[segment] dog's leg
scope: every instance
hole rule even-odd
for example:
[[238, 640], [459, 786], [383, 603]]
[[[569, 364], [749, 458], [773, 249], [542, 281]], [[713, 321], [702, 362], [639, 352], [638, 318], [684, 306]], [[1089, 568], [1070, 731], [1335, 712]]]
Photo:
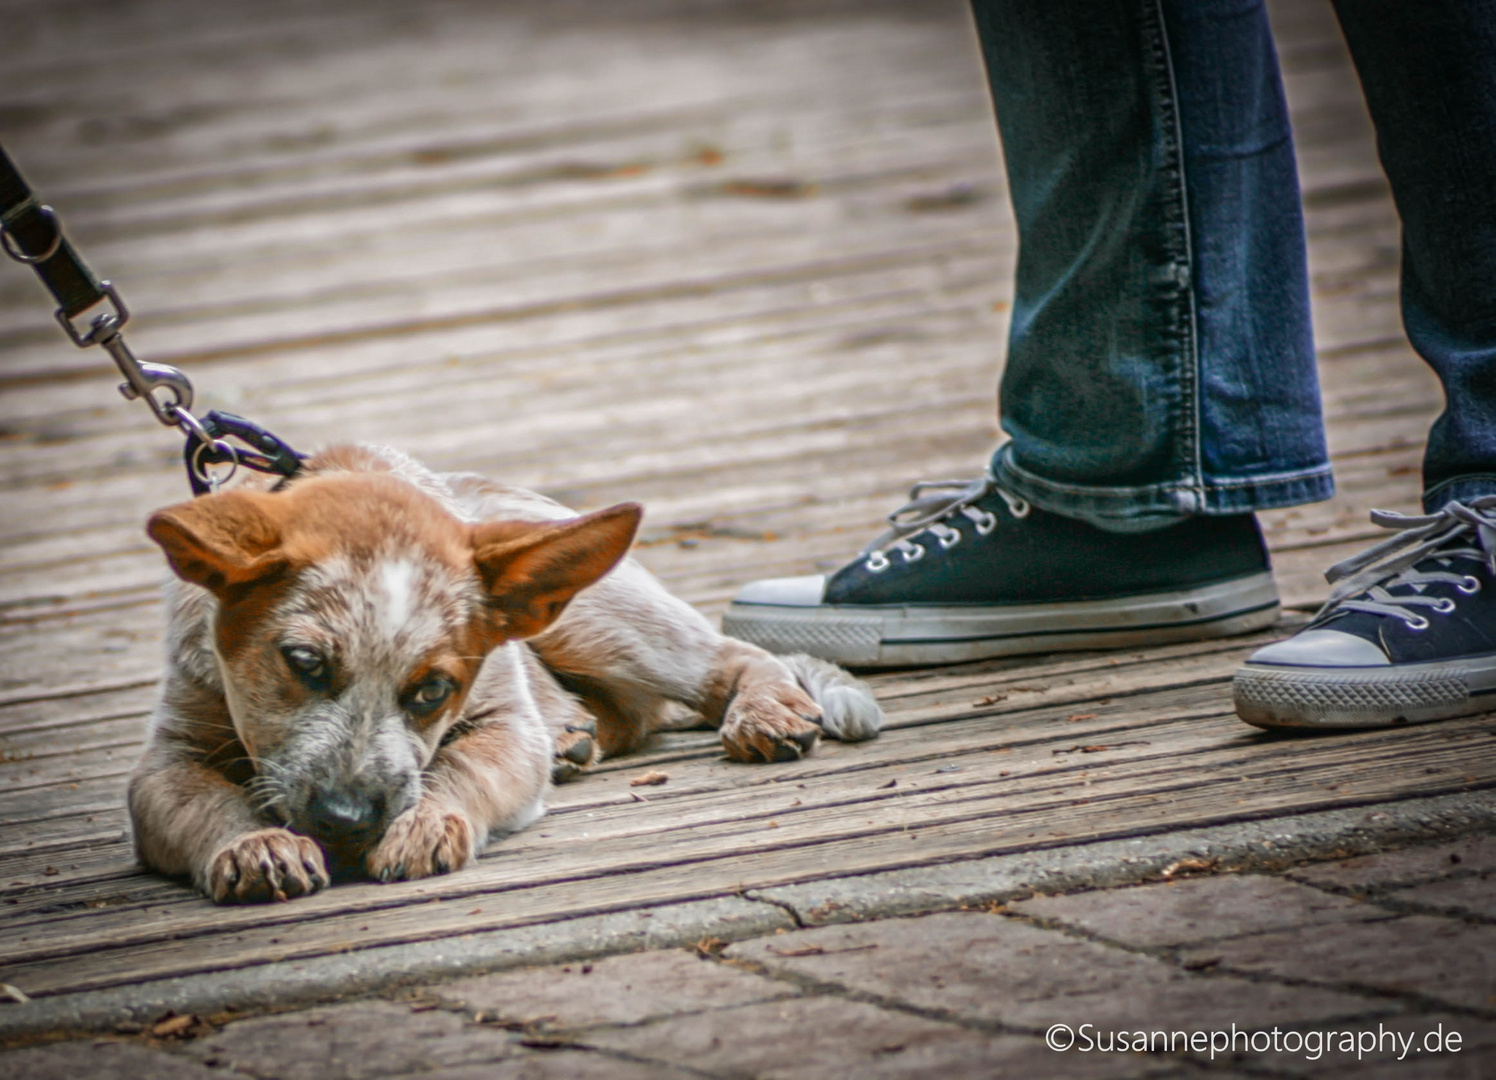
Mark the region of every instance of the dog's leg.
[[512, 643], [492, 653], [472, 693], [463, 719], [452, 731], [423, 774], [423, 794], [415, 806], [398, 816], [366, 858], [368, 875], [380, 881], [406, 880], [450, 872], [467, 866], [494, 833], [520, 830], [541, 816], [553, 762], [553, 737], [544, 711], [545, 693], [540, 665], [522, 643]]
[[552, 734], [553, 742], [552, 783], [562, 783], [577, 778], [586, 768], [599, 760], [603, 753], [600, 740], [597, 716], [581, 699], [563, 687], [549, 669], [525, 646], [526, 673], [538, 708]]
[[[147, 752], [131, 778], [128, 797], [137, 853], [143, 864], [166, 874], [189, 876], [197, 887], [217, 903], [279, 901], [315, 892], [329, 883], [323, 855], [315, 842], [281, 828], [269, 827], [254, 806], [248, 789], [205, 761], [219, 746], [200, 747], [205, 724], [165, 712], [158, 716]], [[225, 711], [211, 729], [232, 731]]]
[[605, 754], [636, 748], [657, 725], [667, 701], [682, 702], [720, 730], [727, 755], [739, 761], [794, 760], [810, 750], [822, 732], [844, 739], [868, 738], [876, 734], [881, 713], [867, 688], [837, 668], [803, 658], [782, 659], [755, 646], [719, 635], [699, 612], [673, 596], [641, 566], [629, 559], [603, 580], [577, 596], [558, 623], [530, 642], [537, 654], [597, 713], [599, 739]]

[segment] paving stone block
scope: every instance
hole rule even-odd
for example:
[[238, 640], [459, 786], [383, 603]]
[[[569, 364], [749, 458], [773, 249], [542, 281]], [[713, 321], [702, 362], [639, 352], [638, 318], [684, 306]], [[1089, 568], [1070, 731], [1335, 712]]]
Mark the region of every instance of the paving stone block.
[[700, 1080], [701, 1074], [684, 1070], [668, 1064], [632, 1061], [591, 1050], [558, 1049], [525, 1053], [498, 1061], [472, 1065], [455, 1066], [417, 1074], [420, 1080]]
[[620, 955], [585, 964], [580, 962], [500, 973], [438, 986], [431, 991], [443, 1000], [482, 1014], [484, 1018], [556, 1028], [575, 1028], [603, 1024], [630, 1024], [658, 1015], [724, 1007], [795, 995], [793, 986], [676, 950]]
[[1040, 1032], [1055, 1024], [1104, 1026], [1109, 1029], [1210, 1028], [1231, 1023], [1256, 1026], [1365, 1014], [1379, 1007], [1365, 998], [1336, 991], [1255, 983], [1239, 978], [1191, 973], [1153, 958], [1033, 926], [1014, 919], [980, 913], [949, 914], [816, 928], [732, 946], [725, 954], [922, 1008], [939, 1008], [973, 1020], [992, 1021]]
[[834, 997], [811, 997], [759, 1004], [670, 1019], [638, 1027], [600, 1030], [587, 1035], [588, 1043], [725, 1076], [775, 1080], [824, 1080], [834, 1077], [951, 1080], [1008, 1076], [1045, 1077], [1143, 1077], [1164, 1072], [1175, 1063], [1155, 1061], [1135, 1055], [1057, 1054], [1037, 1038], [986, 1033]]
[[1496, 1008], [1496, 927], [1428, 916], [1407, 916], [1374, 922], [1358, 922], [1277, 932], [1217, 943], [1186, 954], [1185, 963], [1213, 962], [1227, 968], [1321, 983], [1354, 985], [1392, 993], [1414, 993], [1472, 1009]]
[[1286, 876], [1296, 880], [1318, 885], [1356, 889], [1387, 888], [1421, 883], [1463, 872], [1496, 872], [1496, 836], [1474, 835], [1449, 843], [1374, 854], [1333, 862], [1311, 864], [1287, 871]]
[[186, 1044], [183, 1051], [205, 1064], [230, 1068], [280, 1080], [360, 1080], [365, 1077], [429, 1070], [439, 1066], [494, 1061], [519, 1049], [507, 1032], [468, 1023], [463, 1017], [435, 1009], [415, 1011], [407, 1005], [376, 1001], [318, 1008], [290, 1014], [254, 1018], [231, 1023], [215, 1035]]
[[1012, 909], [1026, 915], [1055, 920], [1113, 940], [1141, 946], [1169, 946], [1300, 926], [1386, 916], [1386, 911], [1352, 898], [1339, 896], [1277, 877], [1258, 875], [1221, 875], [1125, 888], [1030, 899], [1010, 905]]
[[175, 1080], [224, 1080], [223, 1075], [193, 1061], [185, 1061], [164, 1051], [128, 1042], [90, 1040], [60, 1043], [0, 1053], [0, 1075], [15, 1080], [162, 1080], [165, 1076]]
[[1391, 898], [1424, 904], [1434, 908], [1483, 916], [1496, 920], [1496, 871], [1489, 871], [1475, 876], [1447, 879], [1396, 890], [1390, 893]]

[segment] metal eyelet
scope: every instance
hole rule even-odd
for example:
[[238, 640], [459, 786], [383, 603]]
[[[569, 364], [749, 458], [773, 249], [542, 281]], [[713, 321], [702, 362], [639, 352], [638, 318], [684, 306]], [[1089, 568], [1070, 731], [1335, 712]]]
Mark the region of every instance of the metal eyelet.
[[991, 513], [983, 511], [980, 518], [976, 519], [975, 524], [975, 528], [978, 534], [984, 536], [990, 534], [996, 527], [998, 523], [997, 516]]
[[887, 570], [891, 564], [885, 554], [880, 551], [874, 551], [867, 559], [864, 564], [866, 569], [873, 573], [881, 573]]
[[942, 549], [949, 549], [957, 545], [962, 540], [962, 534], [958, 529], [950, 528], [943, 532], [936, 535]]
[[1453, 598], [1441, 598], [1433, 606], [1433, 610], [1441, 614], [1448, 614], [1454, 611], [1457, 606]]
[[22, 250], [10, 231], [0, 224], [0, 244], [8, 256], [19, 263], [34, 265], [48, 261], [60, 248], [63, 235], [56, 213], [50, 205], [35, 205], [38, 214], [50, 227], [52, 231], [48, 244], [40, 254], [28, 254]]
[[1466, 595], [1473, 595], [1479, 592], [1482, 587], [1481, 581], [1477, 578], [1471, 575], [1465, 575], [1460, 583], [1455, 586], [1460, 592]]
[[901, 554], [905, 563], [911, 563], [916, 562], [923, 558], [927, 551], [921, 544], [911, 544], [908, 549], [901, 549]]
[[1025, 500], [1019, 499], [1015, 503], [1010, 505], [1010, 509], [1015, 519], [1022, 519], [1027, 517], [1032, 509], [1031, 504]]
[[1404, 620], [1407, 627], [1411, 630], [1420, 632], [1426, 630], [1430, 625], [1429, 620], [1421, 616], [1413, 616]]

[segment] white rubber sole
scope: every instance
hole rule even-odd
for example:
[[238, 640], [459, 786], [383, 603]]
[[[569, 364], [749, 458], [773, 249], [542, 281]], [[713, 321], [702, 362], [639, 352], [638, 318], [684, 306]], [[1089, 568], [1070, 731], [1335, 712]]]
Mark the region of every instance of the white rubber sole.
[[723, 617], [722, 632], [780, 653], [802, 652], [851, 667], [888, 667], [952, 663], [1017, 654], [1133, 647], [1241, 634], [1268, 627], [1278, 618], [1278, 598], [1270, 572], [1190, 589], [1105, 600], [1005, 606], [837, 605], [795, 606], [733, 602]]
[[1233, 678], [1233, 693], [1239, 718], [1261, 728], [1371, 728], [1435, 721], [1496, 709], [1496, 655], [1448, 661], [1367, 667], [1318, 667], [1247, 663]]

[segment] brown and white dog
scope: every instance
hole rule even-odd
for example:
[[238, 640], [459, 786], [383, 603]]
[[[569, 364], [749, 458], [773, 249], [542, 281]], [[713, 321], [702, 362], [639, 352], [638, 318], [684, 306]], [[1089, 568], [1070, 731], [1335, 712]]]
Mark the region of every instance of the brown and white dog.
[[811, 749], [820, 734], [855, 741], [876, 736], [882, 716], [868, 689], [838, 668], [807, 657], [780, 658], [717, 633], [698, 612], [672, 596], [627, 554], [642, 513], [633, 503], [581, 516], [541, 496], [465, 474], [437, 475], [393, 450], [336, 447], [310, 459], [302, 475], [273, 491], [235, 489], [156, 512], [147, 527], [178, 577], [169, 595], [168, 667], [145, 754], [130, 783], [129, 800], [139, 858], [157, 871], [186, 876], [218, 903], [286, 899], [317, 891], [338, 871], [389, 881], [443, 873], [465, 867], [491, 836], [523, 828], [542, 815], [553, 768], [567, 770], [642, 746], [670, 709], [684, 706], [719, 728], [727, 756], [744, 762], [793, 760]]

